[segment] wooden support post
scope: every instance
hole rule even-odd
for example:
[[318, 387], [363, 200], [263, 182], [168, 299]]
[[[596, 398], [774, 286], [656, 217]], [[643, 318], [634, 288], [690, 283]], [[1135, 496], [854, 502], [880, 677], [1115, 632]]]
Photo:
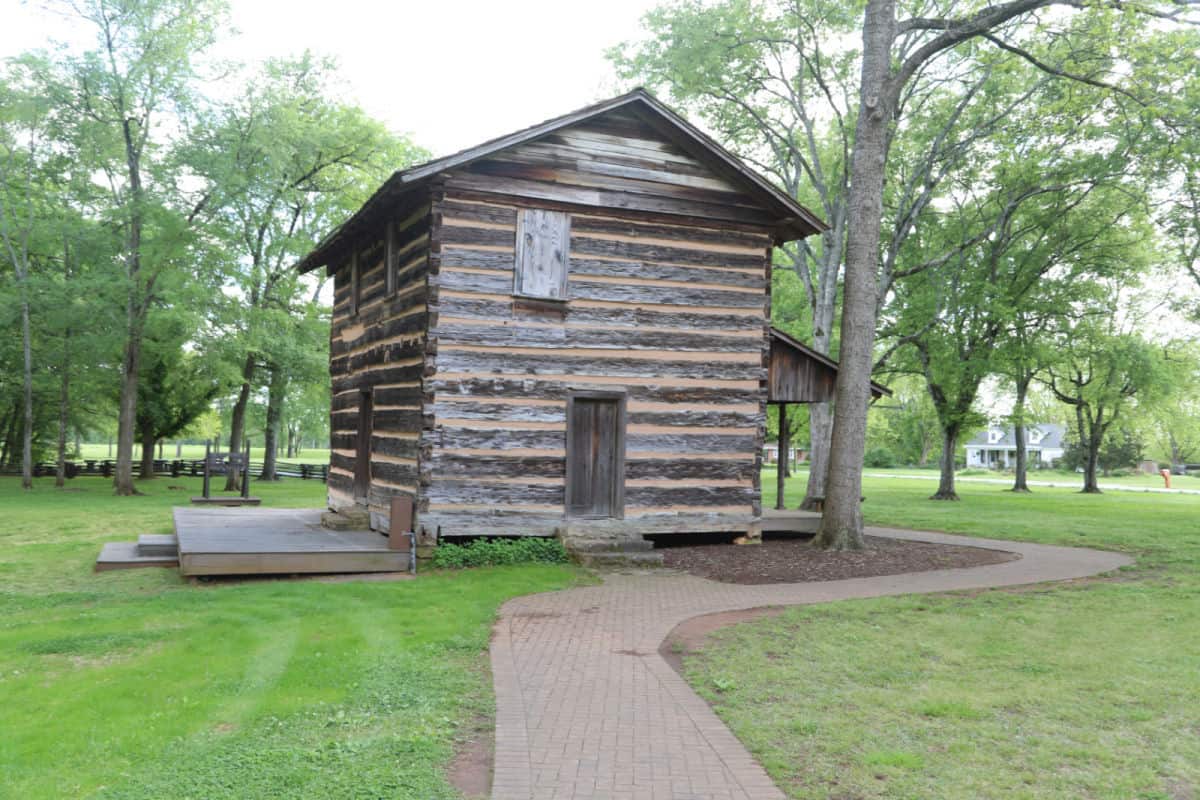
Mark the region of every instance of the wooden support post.
[[204, 499], [210, 499], [210, 486], [211, 440], [206, 439], [206, 445], [205, 458], [203, 468], [203, 486], [202, 495]]
[[249, 498], [250, 468], [250, 462], [249, 453], [250, 441], [248, 437], [244, 441], [244, 458], [241, 495], [243, 499]]
[[775, 509], [782, 510], [786, 508], [784, 499], [786, 476], [790, 443], [790, 434], [786, 403], [778, 403], [779, 415], [778, 451], [777, 464], [777, 495]]

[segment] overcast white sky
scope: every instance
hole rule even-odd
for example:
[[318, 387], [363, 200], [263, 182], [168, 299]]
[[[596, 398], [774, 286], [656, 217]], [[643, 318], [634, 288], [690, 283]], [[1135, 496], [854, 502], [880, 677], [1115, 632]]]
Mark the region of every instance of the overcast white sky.
[[[493, 3], [464, 0], [403, 0], [387, 3], [364, 0], [231, 0], [233, 26], [240, 32], [224, 41], [220, 55], [241, 60], [296, 53], [306, 49], [338, 58], [349, 93], [370, 113], [440, 156], [591, 103], [618, 91], [613, 74], [603, 54], [607, 47], [638, 36], [640, 16], [656, 4], [651, 0], [606, 0], [600, 3], [565, 0], [502, 0]], [[60, 16], [45, 11], [43, 2], [0, 0], [0, 58], [49, 44], [51, 39], [79, 41]]]

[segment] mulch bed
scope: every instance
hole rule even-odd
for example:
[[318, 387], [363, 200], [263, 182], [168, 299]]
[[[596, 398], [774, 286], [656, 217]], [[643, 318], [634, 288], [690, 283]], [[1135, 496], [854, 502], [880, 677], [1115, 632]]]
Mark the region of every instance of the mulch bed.
[[831, 552], [812, 549], [807, 538], [767, 539], [760, 545], [711, 544], [663, 547], [664, 566], [721, 582], [747, 584], [824, 581], [996, 564], [1017, 559], [1015, 554], [979, 548], [928, 543], [866, 536], [867, 551]]

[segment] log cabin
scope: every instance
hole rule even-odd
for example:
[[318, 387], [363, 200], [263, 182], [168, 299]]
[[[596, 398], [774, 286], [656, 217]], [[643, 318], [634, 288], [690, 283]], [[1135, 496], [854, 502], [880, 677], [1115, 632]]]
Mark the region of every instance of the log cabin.
[[768, 402], [803, 402], [806, 395], [826, 399], [833, 388], [828, 367], [769, 326], [772, 247], [824, 230], [822, 221], [645, 91], [641, 89], [396, 174], [298, 265], [303, 272], [324, 268], [335, 278], [330, 359], [332, 389], [329, 506], [334, 512], [368, 514], [371, 527], [386, 531], [391, 497], [411, 497], [418, 531], [445, 536], [533, 536], [757, 531], [761, 514], [760, 473]]

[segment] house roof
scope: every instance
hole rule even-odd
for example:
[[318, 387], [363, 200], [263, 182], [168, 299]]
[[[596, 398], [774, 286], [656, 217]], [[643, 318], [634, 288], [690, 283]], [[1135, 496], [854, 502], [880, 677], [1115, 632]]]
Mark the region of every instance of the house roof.
[[[836, 375], [839, 369], [839, 365], [837, 361], [815, 350], [777, 328], [771, 326], [770, 335], [773, 339], [798, 352], [807, 359], [815, 362], [831, 370]], [[876, 399], [884, 395], [892, 396], [891, 390], [871, 380], [870, 384], [872, 397]]]
[[743, 162], [644, 89], [638, 88], [627, 93], [586, 107], [441, 158], [395, 172], [350, 219], [331, 232], [296, 267], [303, 273], [325, 265], [343, 240], [355, 234], [361, 223], [386, 204], [395, 201], [403, 194], [425, 184], [441, 173], [485, 158], [505, 149], [528, 142], [566, 127], [621, 108], [635, 107], [664, 122], [680, 146], [691, 155], [734, 181], [779, 216], [777, 229], [783, 240], [802, 238], [827, 229], [828, 225], [789, 195], [749, 168]]
[[[1015, 430], [1011, 426], [1003, 428], [996, 426], [990, 426], [971, 439], [966, 446], [972, 447], [1015, 448], [1016, 444]], [[1055, 423], [1040, 423], [1027, 426], [1027, 431], [1039, 430], [1045, 434], [1041, 440], [1035, 443], [1031, 439], [1027, 439], [1027, 445], [1042, 448], [1059, 448], [1063, 447], [1066, 431], [1065, 426]], [[989, 441], [989, 431], [1002, 431], [1003, 435], [998, 441]]]

